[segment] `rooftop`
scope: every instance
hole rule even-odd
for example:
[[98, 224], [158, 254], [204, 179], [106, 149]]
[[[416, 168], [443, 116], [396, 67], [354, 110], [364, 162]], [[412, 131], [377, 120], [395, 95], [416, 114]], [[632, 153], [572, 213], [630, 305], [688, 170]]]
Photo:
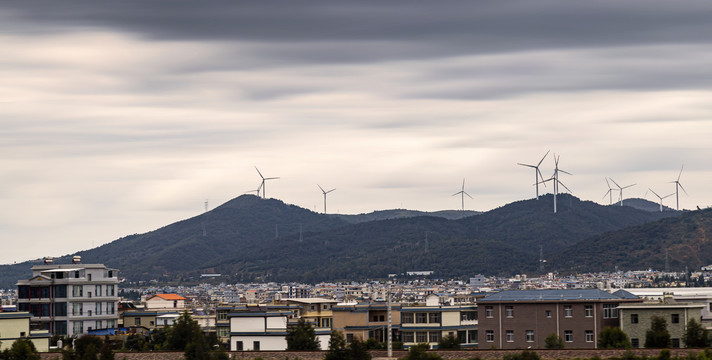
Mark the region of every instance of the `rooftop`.
[[490, 295], [478, 300], [478, 302], [531, 301], [560, 301], [564, 300], [568, 301], [579, 300], [621, 300], [627, 298], [596, 289], [558, 289], [550, 290], [521, 290], [503, 291]]

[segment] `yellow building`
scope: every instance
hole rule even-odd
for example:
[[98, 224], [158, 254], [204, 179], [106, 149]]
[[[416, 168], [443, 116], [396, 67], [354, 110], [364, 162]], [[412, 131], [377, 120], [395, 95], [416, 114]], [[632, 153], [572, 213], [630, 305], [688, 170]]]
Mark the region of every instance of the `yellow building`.
[[29, 338], [33, 343], [38, 352], [45, 352], [49, 351], [49, 344], [50, 336], [48, 331], [30, 331], [30, 322], [31, 314], [28, 312], [2, 312], [0, 315], [0, 351], [11, 347], [15, 340], [22, 338]]
[[315, 328], [318, 329], [332, 328], [333, 318], [333, 313], [332, 308], [339, 302], [336, 300], [317, 298], [290, 298], [283, 301], [288, 305], [295, 305], [299, 307], [296, 315], [296, 319], [301, 318], [308, 322], [312, 323]]

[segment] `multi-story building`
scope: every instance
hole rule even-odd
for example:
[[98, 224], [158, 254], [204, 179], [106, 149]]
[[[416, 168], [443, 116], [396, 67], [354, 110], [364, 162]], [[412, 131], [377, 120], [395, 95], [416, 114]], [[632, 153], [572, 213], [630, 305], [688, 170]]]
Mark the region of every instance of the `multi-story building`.
[[319, 298], [298, 298], [293, 299], [287, 299], [283, 301], [288, 305], [297, 305], [299, 308], [296, 314], [296, 318], [301, 318], [310, 323], [318, 330], [321, 329], [331, 329], [332, 325], [333, 317], [332, 307], [338, 303], [338, 301], [329, 299]]
[[34, 331], [30, 331], [30, 324], [31, 314], [27, 312], [0, 312], [0, 351], [9, 349], [15, 341], [21, 338], [25, 338], [30, 340], [38, 351], [43, 352], [49, 351], [49, 345], [50, 335], [46, 330]]
[[620, 317], [620, 327], [629, 337], [633, 348], [640, 348], [644, 347], [646, 333], [651, 327], [653, 317], [658, 316], [666, 321], [667, 329], [671, 338], [671, 346], [674, 348], [684, 347], [684, 335], [687, 329], [688, 320], [693, 319], [701, 324], [702, 312], [706, 305], [700, 304], [666, 302], [668, 303], [647, 303], [625, 304], [618, 306]]
[[612, 294], [598, 289], [572, 289], [568, 290], [524, 290], [504, 291], [490, 295], [478, 300], [478, 340], [480, 348], [519, 349], [526, 348], [544, 348], [546, 337], [554, 333], [563, 339], [567, 348], [597, 348], [598, 333], [606, 326], [619, 326], [619, 315], [618, 308], [619, 304], [641, 302], [640, 299], [620, 293]]
[[402, 306], [400, 310], [400, 338], [405, 348], [420, 343], [428, 343], [435, 348], [443, 337], [454, 336], [458, 338], [461, 347], [476, 347], [478, 339], [477, 306], [473, 304], [465, 305], [439, 305], [435, 295], [430, 295], [428, 303], [424, 306]]
[[[287, 342], [286, 337], [288, 333], [288, 326], [290, 314], [283, 312], [258, 312], [241, 311], [228, 313], [228, 317], [230, 325], [230, 351], [282, 351], [287, 349]], [[329, 331], [316, 331], [316, 336], [321, 349], [327, 349], [330, 335]]]
[[118, 321], [117, 307], [119, 299], [117, 286], [118, 282], [118, 270], [109, 268], [101, 264], [68, 264], [64, 265], [46, 264], [32, 267], [33, 276], [29, 279], [17, 281], [18, 295], [17, 303], [19, 311], [28, 311], [31, 315], [31, 329], [46, 329], [52, 334], [73, 336], [83, 334], [92, 329], [115, 328]]
[[[372, 338], [380, 342], [387, 342], [387, 329], [388, 325], [387, 304], [380, 301], [380, 303], [365, 303], [337, 305], [333, 307], [333, 329], [343, 333], [347, 342], [349, 343], [356, 339], [363, 341]], [[400, 318], [400, 304], [393, 304], [391, 308], [391, 321], [393, 340], [399, 340]]]

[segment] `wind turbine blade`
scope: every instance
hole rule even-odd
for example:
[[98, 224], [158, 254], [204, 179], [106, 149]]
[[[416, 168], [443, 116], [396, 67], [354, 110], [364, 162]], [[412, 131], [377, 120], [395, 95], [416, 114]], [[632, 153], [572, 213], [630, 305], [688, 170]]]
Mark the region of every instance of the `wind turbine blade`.
[[464, 192], [465, 178], [463, 178], [462, 189], [463, 193]]
[[560, 169], [557, 171], [570, 175], [574, 175], [566, 171]]
[[549, 154], [550, 150], [547, 151], [547, 152], [537, 165], [537, 169], [538, 168], [547, 156]]
[[[536, 171], [537, 171], [539, 178], [543, 181], [540, 183], [543, 183], [545, 187], [546, 187], [546, 186], [545, 182], [543, 182], [544, 180], [543, 176], [541, 172], [537, 166]], [[537, 183], [539, 183], [538, 180]]]
[[272, 177], [268, 178], [264, 178], [264, 180], [267, 180], [280, 179], [279, 177]]
[[335, 187], [334, 189], [332, 189], [328, 191], [326, 191], [326, 195], [327, 194], [334, 191], [335, 189], [336, 191]]
[[[651, 189], [647, 189], [654, 194], [659, 198], [661, 197], [655, 192]], [[647, 195], [647, 192], [646, 193]]]
[[537, 168], [536, 166], [527, 164], [519, 163], [516, 164], [519, 165], [533, 168]]
[[602, 198], [602, 199], [606, 199], [605, 198], [611, 191], [611, 189], [609, 189], [604, 195]]
[[469, 196], [471, 195], [466, 192], [463, 192], [463, 193], [472, 199], [474, 198], [471, 196]]
[[678, 183], [678, 184], [685, 194], [689, 196], [689, 195], [686, 191], [682, 185], [683, 184]]
[[677, 181], [679, 182], [681, 175], [681, 174], [683, 170], [684, 164], [681, 166], [681, 169], [678, 176]]
[[661, 198], [661, 200], [671, 196], [674, 195], [675, 195], [675, 193], [671, 193], [671, 194], [665, 196]]
[[255, 167], [255, 168], [257, 171], [260, 177], [264, 180], [264, 177], [256, 166]]
[[459, 195], [463, 192], [461, 191], [462, 192], [458, 192], [452, 195], [453, 196]]
[[317, 185], [322, 192], [325, 192], [323, 188], [318, 184]]
[[621, 186], [616, 183], [611, 177], [610, 179], [620, 190]]
[[573, 192], [560, 181], [557, 182], [564, 187], [564, 188], [570, 192]]

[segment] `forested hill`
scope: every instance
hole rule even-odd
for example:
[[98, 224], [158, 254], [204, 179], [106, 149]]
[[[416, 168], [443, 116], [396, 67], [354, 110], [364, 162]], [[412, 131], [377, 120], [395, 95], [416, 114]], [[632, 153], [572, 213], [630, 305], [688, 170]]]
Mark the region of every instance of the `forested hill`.
[[573, 271], [613, 271], [617, 267], [621, 270], [644, 269], [651, 268], [664, 270], [666, 248], [670, 270], [675, 271], [694, 270], [712, 263], [712, 209], [685, 212], [683, 215], [603, 234], [589, 239], [561, 252], [551, 264], [554, 268]]
[[[655, 213], [625, 207], [603, 206], [567, 195], [558, 196], [558, 213], [553, 215], [553, 197], [548, 195], [536, 200], [519, 201], [479, 215], [452, 220], [434, 216], [423, 216], [352, 223], [339, 216], [320, 214], [273, 199], [262, 199], [252, 195], [243, 195], [201, 215], [171, 224], [151, 232], [124, 237], [97, 248], [78, 253], [85, 263], [102, 263], [119, 269], [128, 280], [197, 281], [201, 273], [220, 273], [222, 281], [294, 281], [353, 280], [384, 277], [388, 274], [416, 270], [434, 270], [438, 276], [457, 276], [477, 273], [504, 274], [535, 271], [538, 261], [539, 245], [543, 246], [546, 255], [592, 236], [659, 219], [664, 216], [675, 216], [677, 212]], [[30, 277], [30, 263], [0, 267], [0, 287], [11, 287], [18, 279]], [[58, 263], [68, 263], [70, 256], [54, 259]]]

